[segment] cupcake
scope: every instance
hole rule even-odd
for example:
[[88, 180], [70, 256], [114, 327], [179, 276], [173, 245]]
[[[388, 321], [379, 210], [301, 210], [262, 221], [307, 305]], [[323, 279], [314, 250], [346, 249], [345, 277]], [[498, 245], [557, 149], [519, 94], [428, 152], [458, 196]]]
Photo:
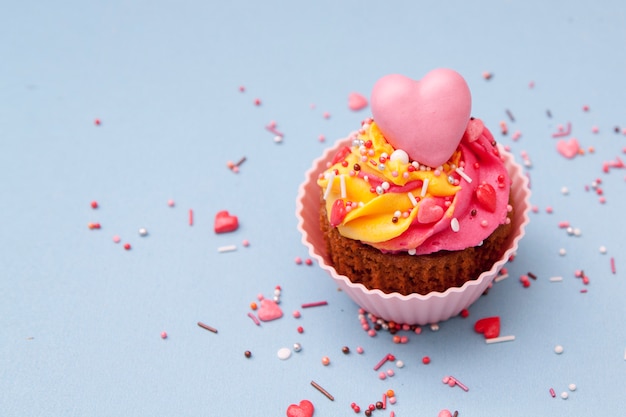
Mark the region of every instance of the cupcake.
[[368, 312], [387, 320], [410, 324], [426, 324], [448, 319], [469, 306], [487, 289], [504, 264], [514, 252], [528, 220], [528, 191], [527, 180], [509, 153], [499, 146], [481, 120], [471, 117], [471, 95], [465, 80], [456, 72], [446, 69], [436, 69], [417, 82], [401, 75], [388, 75], [374, 85], [371, 101], [373, 117], [363, 121], [359, 130], [340, 140], [314, 163], [301, 187], [298, 202], [299, 227], [311, 254], [353, 300]]

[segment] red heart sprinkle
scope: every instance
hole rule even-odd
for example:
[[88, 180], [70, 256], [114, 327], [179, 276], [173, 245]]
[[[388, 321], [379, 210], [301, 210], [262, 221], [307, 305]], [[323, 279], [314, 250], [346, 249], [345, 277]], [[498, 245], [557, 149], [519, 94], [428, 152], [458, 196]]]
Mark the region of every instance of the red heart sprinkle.
[[495, 212], [496, 208], [496, 193], [494, 188], [490, 184], [484, 183], [479, 185], [475, 191], [476, 197], [481, 206], [490, 212]]
[[258, 316], [259, 320], [264, 321], [269, 321], [277, 319], [282, 317], [283, 313], [281, 308], [279, 307], [277, 303], [272, 300], [266, 299], [261, 300], [261, 305], [258, 312]]
[[314, 406], [310, 401], [306, 400], [301, 400], [299, 405], [291, 404], [288, 408], [286, 413], [288, 417], [312, 417], [314, 412]]
[[330, 220], [331, 227], [335, 227], [341, 224], [347, 213], [344, 201], [341, 199], [337, 199], [332, 206]]
[[224, 210], [218, 212], [215, 217], [214, 225], [214, 229], [215, 233], [224, 233], [231, 232], [237, 230], [239, 225], [237, 216], [230, 215], [228, 211]]
[[500, 319], [497, 315], [493, 317], [489, 317], [483, 318], [479, 320], [475, 323], [474, 329], [476, 332], [484, 334], [484, 337], [487, 339], [498, 337], [500, 333]]

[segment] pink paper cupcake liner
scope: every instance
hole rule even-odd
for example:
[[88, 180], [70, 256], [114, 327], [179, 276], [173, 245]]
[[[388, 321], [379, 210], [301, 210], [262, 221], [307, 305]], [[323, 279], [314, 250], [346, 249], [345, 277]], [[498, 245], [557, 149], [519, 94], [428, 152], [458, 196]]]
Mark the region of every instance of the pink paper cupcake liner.
[[499, 260], [495, 262], [491, 269], [482, 273], [477, 279], [466, 282], [463, 286], [450, 288], [443, 292], [432, 292], [425, 295], [417, 294], [404, 295], [397, 293], [388, 294], [376, 289], [369, 290], [364, 285], [352, 283], [348, 277], [338, 274], [331, 264], [319, 223], [320, 193], [317, 183], [318, 176], [327, 168], [327, 163], [331, 161], [338, 149], [351, 143], [350, 139], [346, 138], [337, 141], [333, 147], [326, 150], [322, 156], [314, 161], [312, 167], [305, 173], [305, 180], [300, 186], [297, 200], [296, 215], [298, 219], [298, 228], [302, 234], [302, 241], [308, 248], [309, 253], [351, 299], [362, 308], [380, 318], [398, 323], [423, 325], [437, 323], [457, 315], [477, 300], [491, 284], [503, 266], [516, 251], [520, 240], [524, 235], [524, 230], [529, 220], [528, 213], [530, 208], [528, 180], [520, 165], [515, 162], [512, 155], [501, 147], [499, 149], [512, 181], [511, 194], [515, 206], [512, 220], [512, 232], [507, 241], [507, 249]]

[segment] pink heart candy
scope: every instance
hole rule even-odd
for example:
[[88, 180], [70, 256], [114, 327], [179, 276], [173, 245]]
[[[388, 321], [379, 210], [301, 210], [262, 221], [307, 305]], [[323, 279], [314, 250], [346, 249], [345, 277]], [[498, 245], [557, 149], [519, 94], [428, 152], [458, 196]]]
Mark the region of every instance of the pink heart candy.
[[299, 405], [293, 404], [290, 405], [287, 410], [287, 417], [312, 417], [314, 412], [314, 407], [312, 403], [308, 400], [301, 400]]
[[373, 88], [371, 100], [372, 112], [375, 121], [388, 142], [394, 147], [406, 151], [411, 159], [432, 167], [437, 167], [447, 162], [459, 144], [468, 124], [471, 112], [471, 94], [468, 86], [462, 76], [453, 70], [441, 68], [429, 72], [421, 80], [416, 81], [402, 75], [394, 74], [386, 76], [377, 81]]
[[217, 213], [215, 217], [214, 224], [214, 229], [215, 233], [224, 233], [231, 232], [237, 230], [239, 225], [238, 221], [238, 217], [230, 214], [227, 210], [222, 210]]
[[258, 316], [259, 320], [264, 321], [269, 321], [277, 319], [282, 317], [283, 313], [281, 308], [279, 307], [277, 303], [272, 300], [266, 299], [261, 300], [261, 305], [258, 312]]
[[362, 95], [359, 93], [353, 92], [349, 94], [348, 99], [348, 105], [351, 110], [356, 111], [361, 110], [367, 107], [368, 103], [367, 99]]
[[435, 200], [431, 198], [427, 198], [422, 200], [421, 201], [418, 209], [417, 218], [418, 222], [423, 224], [427, 224], [435, 222], [439, 220], [443, 217], [444, 211], [442, 207], [436, 204]]
[[575, 157], [578, 153], [580, 149], [579, 143], [576, 138], [572, 138], [568, 141], [562, 139], [557, 142], [557, 151], [563, 156], [570, 159]]

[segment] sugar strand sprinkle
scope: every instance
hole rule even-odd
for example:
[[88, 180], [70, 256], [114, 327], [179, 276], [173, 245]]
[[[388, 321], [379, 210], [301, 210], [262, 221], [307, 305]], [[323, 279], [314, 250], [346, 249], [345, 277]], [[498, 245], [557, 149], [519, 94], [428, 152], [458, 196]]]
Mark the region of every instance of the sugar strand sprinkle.
[[204, 329], [214, 333], [218, 333], [218, 330], [200, 321], [196, 324], [200, 327]]
[[317, 383], [315, 381], [311, 381], [311, 385], [314, 387], [330, 400], [333, 401], [334, 401], [334, 397], [326, 390]]

